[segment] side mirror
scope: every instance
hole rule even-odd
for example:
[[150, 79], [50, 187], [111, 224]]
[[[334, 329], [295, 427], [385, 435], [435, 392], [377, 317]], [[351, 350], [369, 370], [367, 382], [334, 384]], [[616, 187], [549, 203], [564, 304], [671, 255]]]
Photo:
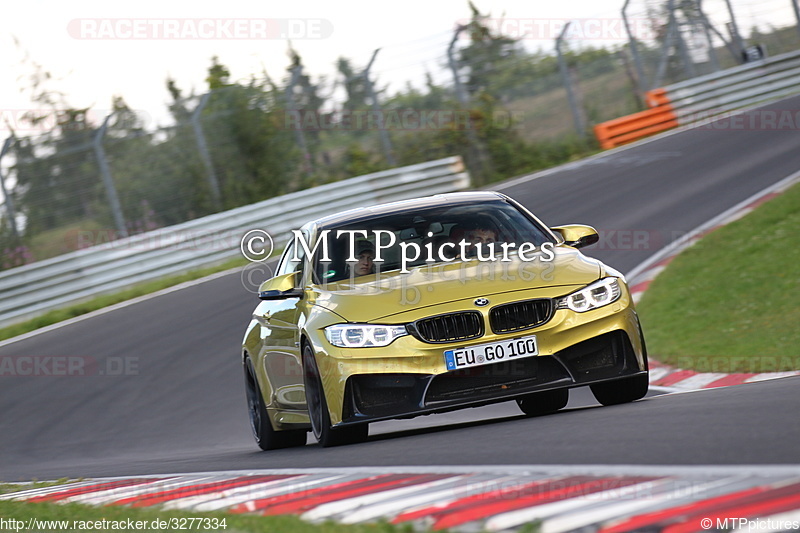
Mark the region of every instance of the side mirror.
[[576, 248], [580, 248], [594, 244], [599, 241], [599, 236], [595, 228], [585, 225], [574, 224], [549, 228], [561, 236], [564, 240], [563, 244]]
[[259, 287], [259, 298], [262, 300], [277, 300], [303, 296], [303, 290], [296, 287], [296, 278], [299, 272], [295, 272], [274, 277], [262, 283]]

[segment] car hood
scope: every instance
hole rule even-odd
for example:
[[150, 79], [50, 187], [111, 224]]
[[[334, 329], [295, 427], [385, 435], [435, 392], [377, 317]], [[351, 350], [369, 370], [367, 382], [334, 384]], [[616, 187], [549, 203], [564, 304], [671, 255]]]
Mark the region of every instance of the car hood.
[[555, 247], [553, 260], [548, 262], [537, 260], [526, 262], [514, 257], [508, 262], [491, 262], [463, 261], [412, 268], [409, 273], [403, 274], [396, 271], [316, 286], [313, 290], [313, 304], [329, 309], [350, 322], [371, 322], [388, 319], [395, 315], [460, 300], [484, 297], [515, 291], [525, 291], [530, 289], [564, 287], [562, 294], [566, 294], [577, 288], [584, 286], [600, 278], [604, 271], [603, 263], [585, 256], [575, 249], [567, 247]]

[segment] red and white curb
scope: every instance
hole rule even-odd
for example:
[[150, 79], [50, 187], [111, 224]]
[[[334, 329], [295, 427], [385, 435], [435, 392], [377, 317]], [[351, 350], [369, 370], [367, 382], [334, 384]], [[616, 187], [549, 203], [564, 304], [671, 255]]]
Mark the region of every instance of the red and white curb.
[[[791, 175], [772, 186], [761, 191], [692, 231], [687, 237], [675, 242], [637, 267], [629, 275], [631, 294], [635, 303], [639, 301], [650, 284], [678, 254], [709, 233], [746, 215], [764, 203], [778, 196], [791, 186], [800, 181], [800, 171]], [[800, 375], [800, 371], [754, 373], [706, 373], [672, 367], [650, 360], [650, 385], [680, 391], [713, 388], [767, 380], [772, 379]]]
[[370, 474], [368, 469], [275, 470], [97, 479], [3, 495], [0, 499], [33, 502], [74, 503], [102, 506], [154, 507], [194, 512], [219, 511], [265, 515], [294, 515], [311, 522], [334, 520], [345, 525], [382, 520], [395, 524], [411, 524], [415, 530], [486, 531], [512, 531], [538, 521], [542, 533], [566, 532], [581, 529], [606, 533], [630, 531], [660, 531], [673, 533], [740, 528], [743, 520], [759, 523], [758, 529], [780, 531], [800, 519], [800, 466], [787, 465], [742, 467], [530, 466], [383, 469], [381, 475]]

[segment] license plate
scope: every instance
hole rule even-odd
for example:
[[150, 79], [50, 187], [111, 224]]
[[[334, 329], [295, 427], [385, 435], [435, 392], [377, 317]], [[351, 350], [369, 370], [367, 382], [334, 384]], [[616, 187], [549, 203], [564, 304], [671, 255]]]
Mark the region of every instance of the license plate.
[[446, 350], [444, 354], [447, 370], [454, 370], [524, 358], [538, 355], [538, 347], [535, 335], [504, 341], [473, 346], [452, 350]]

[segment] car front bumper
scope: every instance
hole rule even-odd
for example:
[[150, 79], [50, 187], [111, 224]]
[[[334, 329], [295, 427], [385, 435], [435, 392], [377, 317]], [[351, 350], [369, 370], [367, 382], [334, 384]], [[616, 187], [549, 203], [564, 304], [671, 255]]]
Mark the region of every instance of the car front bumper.
[[647, 373], [646, 354], [637, 353], [625, 330], [615, 330], [581, 342], [553, 354], [457, 370], [435, 375], [406, 373], [364, 374], [353, 375], [346, 382], [341, 425], [389, 419], [405, 418], [509, 400], [537, 392], [588, 385]]
[[[628, 289], [625, 285], [617, 302], [582, 314], [564, 308], [557, 310], [548, 322], [532, 329], [506, 334], [494, 334], [489, 330], [480, 338], [460, 343], [425, 343], [409, 335], [397, 339], [389, 347], [377, 348], [342, 349], [331, 346], [321, 335], [311, 339], [317, 358], [333, 425], [409, 417], [507, 400], [545, 390], [574, 387], [612, 380], [647, 372], [647, 359], [642, 332]], [[522, 359], [448, 372], [443, 351], [485, 343], [536, 335], [539, 355]], [[521, 296], [554, 297], [558, 289], [536, 290], [506, 295], [508, 301], [521, 300]], [[444, 312], [463, 309], [463, 302], [452, 302], [452, 309], [436, 309]]]

